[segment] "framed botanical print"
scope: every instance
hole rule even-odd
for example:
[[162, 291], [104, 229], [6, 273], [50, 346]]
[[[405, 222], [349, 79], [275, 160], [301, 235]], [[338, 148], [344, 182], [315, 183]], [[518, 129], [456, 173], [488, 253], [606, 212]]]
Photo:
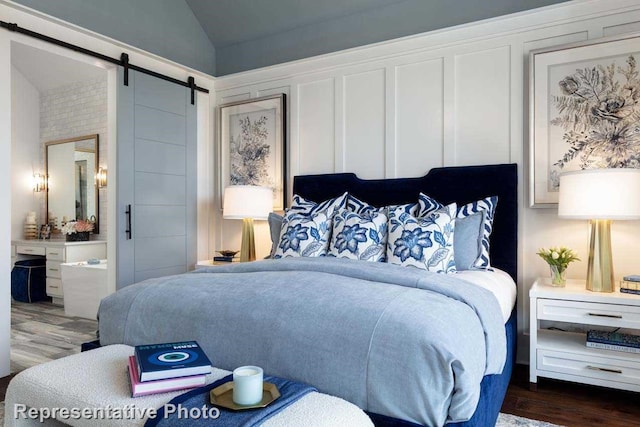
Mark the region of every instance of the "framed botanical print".
[[640, 35], [626, 37], [608, 38], [532, 51], [530, 55], [530, 205], [534, 207], [552, 207], [557, 206], [560, 174], [568, 171], [597, 168], [640, 168], [640, 69], [637, 63], [640, 58]]
[[285, 206], [286, 186], [286, 103], [285, 94], [263, 97], [225, 104], [219, 107], [220, 165], [221, 196], [228, 185], [255, 185], [273, 188], [273, 210], [283, 210]]

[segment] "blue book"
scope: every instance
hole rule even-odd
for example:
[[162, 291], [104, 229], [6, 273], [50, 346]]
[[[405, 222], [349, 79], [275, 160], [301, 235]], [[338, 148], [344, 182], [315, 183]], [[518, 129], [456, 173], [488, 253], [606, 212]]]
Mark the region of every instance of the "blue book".
[[135, 346], [134, 351], [141, 382], [211, 373], [212, 367], [209, 359], [196, 341], [188, 341], [186, 342], [166, 343]]
[[615, 332], [607, 332], [603, 331], [589, 330], [587, 333], [587, 346], [612, 350], [621, 351], [632, 352], [636, 353], [640, 352], [640, 336], [630, 334]]
[[624, 281], [635, 282], [640, 282], [640, 275], [627, 275], [629, 276], [624, 276], [623, 279]]
[[620, 287], [620, 292], [622, 293], [626, 293], [631, 294], [640, 295], [640, 289], [633, 289]]

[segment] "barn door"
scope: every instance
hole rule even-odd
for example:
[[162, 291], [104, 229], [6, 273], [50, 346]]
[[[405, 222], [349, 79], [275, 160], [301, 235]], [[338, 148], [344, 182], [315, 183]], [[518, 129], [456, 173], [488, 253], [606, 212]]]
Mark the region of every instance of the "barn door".
[[186, 272], [196, 261], [196, 106], [191, 104], [190, 89], [129, 69], [128, 85], [124, 85], [124, 71], [121, 67], [118, 74], [117, 113], [117, 227], [118, 231], [117, 248], [117, 289], [145, 279]]

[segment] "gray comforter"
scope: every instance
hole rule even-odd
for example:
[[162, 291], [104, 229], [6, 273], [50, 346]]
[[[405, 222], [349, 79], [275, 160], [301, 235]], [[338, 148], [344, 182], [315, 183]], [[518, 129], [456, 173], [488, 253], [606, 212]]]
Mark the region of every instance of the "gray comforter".
[[480, 394], [480, 383], [484, 375], [500, 373], [507, 357], [504, 324], [497, 301], [489, 292], [455, 277], [386, 264], [327, 258], [306, 258], [261, 261], [199, 270], [193, 273], [148, 280], [121, 290], [103, 300], [98, 314], [101, 345], [120, 343], [132, 345], [197, 339], [216, 367], [230, 370], [251, 363], [263, 367], [266, 373], [312, 384], [322, 392], [342, 397], [368, 411], [431, 426], [468, 419], [474, 412]]

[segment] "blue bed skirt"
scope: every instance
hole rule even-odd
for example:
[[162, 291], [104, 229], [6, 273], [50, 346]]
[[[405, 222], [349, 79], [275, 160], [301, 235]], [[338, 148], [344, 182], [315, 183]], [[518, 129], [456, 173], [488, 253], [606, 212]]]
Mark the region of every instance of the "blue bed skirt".
[[[484, 427], [495, 426], [509, 383], [515, 362], [516, 355], [517, 323], [517, 319], [516, 310], [514, 309], [508, 321], [505, 325], [505, 331], [507, 339], [507, 359], [503, 372], [499, 375], [488, 375], [484, 377], [481, 383], [481, 391], [479, 403], [474, 414], [470, 420], [458, 423], [446, 424], [447, 427]], [[418, 427], [420, 425], [376, 414], [368, 413], [376, 427]]]

